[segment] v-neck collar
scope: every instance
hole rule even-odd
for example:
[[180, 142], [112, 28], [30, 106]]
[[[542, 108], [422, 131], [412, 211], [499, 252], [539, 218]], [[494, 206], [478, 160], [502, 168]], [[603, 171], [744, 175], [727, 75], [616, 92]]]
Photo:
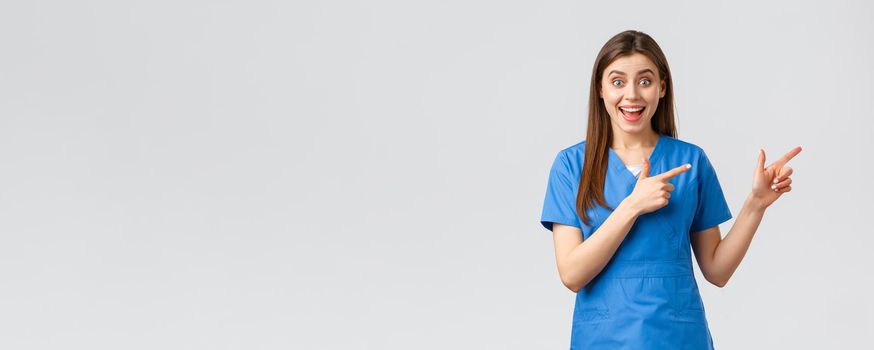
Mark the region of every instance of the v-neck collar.
[[[636, 181], [638, 177], [631, 172], [626, 166], [621, 159], [615, 152], [612, 148], [608, 146], [608, 152], [610, 158], [608, 162], [615, 170], [621, 172], [625, 174], [632, 179]], [[657, 141], [652, 152], [649, 157], [650, 169], [650, 174], [654, 173], [653, 172], [654, 162], [658, 158], [660, 151], [664, 135], [657, 133], [658, 137]]]

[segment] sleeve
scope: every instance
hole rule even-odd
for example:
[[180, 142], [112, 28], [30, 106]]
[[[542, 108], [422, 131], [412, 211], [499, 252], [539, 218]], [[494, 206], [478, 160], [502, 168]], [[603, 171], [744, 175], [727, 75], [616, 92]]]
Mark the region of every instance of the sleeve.
[[558, 223], [581, 228], [581, 221], [576, 211], [576, 195], [579, 184], [571, 173], [569, 164], [564, 153], [560, 151], [554, 161], [549, 174], [547, 187], [540, 220], [542, 225], [551, 232], [553, 228], [553, 223]]
[[690, 232], [695, 233], [718, 225], [732, 218], [732, 216], [719, 182], [714, 168], [706, 155], [702, 150], [699, 156], [697, 167], [698, 178], [696, 182], [698, 195], [697, 207], [690, 228]]

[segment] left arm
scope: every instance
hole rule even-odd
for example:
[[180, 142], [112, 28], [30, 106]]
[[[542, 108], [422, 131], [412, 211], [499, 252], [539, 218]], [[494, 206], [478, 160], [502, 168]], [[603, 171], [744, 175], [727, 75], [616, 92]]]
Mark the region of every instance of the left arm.
[[690, 242], [703, 275], [709, 282], [719, 287], [724, 287], [739, 265], [747, 251], [767, 208], [784, 193], [791, 191], [791, 179], [792, 169], [784, 164], [801, 151], [801, 147], [797, 147], [769, 166], [764, 168], [765, 152], [760, 150], [758, 165], [754, 174], [753, 189], [746, 199], [734, 224], [723, 239], [718, 225], [699, 232], [691, 233]]
[[705, 230], [691, 234], [691, 244], [700, 268], [706, 280], [719, 287], [723, 287], [728, 281], [738, 267], [749, 247], [753, 237], [763, 217], [766, 207], [761, 207], [748, 197], [732, 227], [723, 240], [718, 225]]

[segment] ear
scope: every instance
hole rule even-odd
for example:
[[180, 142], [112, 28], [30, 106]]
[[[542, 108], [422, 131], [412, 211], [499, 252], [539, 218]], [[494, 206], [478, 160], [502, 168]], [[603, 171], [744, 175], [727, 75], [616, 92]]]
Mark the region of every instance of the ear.
[[666, 89], [666, 84], [665, 80], [661, 80], [660, 85], [661, 88], [660, 89], [661, 91], [660, 98], [662, 98], [665, 96], [666, 92], [665, 87]]

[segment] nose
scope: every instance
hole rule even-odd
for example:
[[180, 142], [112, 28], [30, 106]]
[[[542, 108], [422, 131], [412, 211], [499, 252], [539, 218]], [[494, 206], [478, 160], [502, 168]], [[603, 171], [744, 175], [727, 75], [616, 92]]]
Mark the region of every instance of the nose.
[[635, 84], [629, 84], [625, 94], [625, 98], [630, 101], [634, 101], [639, 99], [640, 95], [638, 91], [638, 86]]

